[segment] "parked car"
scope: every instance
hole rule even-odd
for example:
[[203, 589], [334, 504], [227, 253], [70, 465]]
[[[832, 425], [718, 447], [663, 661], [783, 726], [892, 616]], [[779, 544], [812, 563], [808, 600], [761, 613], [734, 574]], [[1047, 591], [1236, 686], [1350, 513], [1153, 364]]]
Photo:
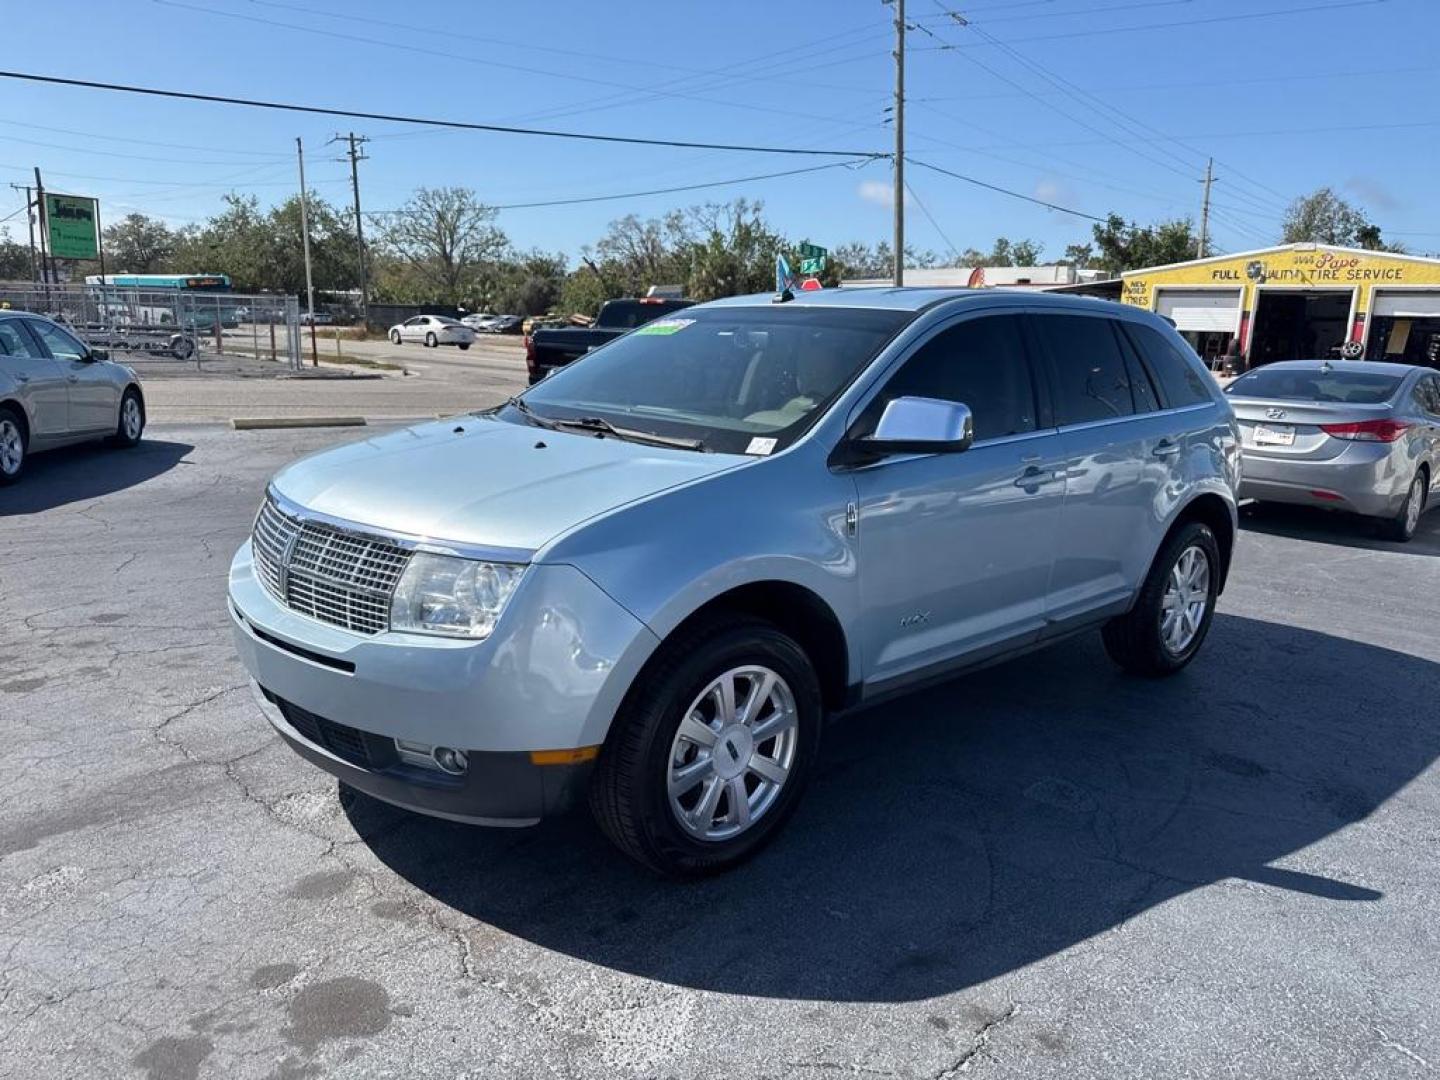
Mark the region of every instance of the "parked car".
[[1203, 645], [1231, 561], [1240, 463], [1235, 419], [1223, 394], [1176, 332], [1151, 313], [1085, 298], [963, 291], [874, 289], [806, 293], [784, 304], [765, 296], [715, 301], [645, 325], [487, 413], [418, 426], [312, 456], [277, 473], [229, 573], [229, 598], [238, 649], [268, 721], [301, 756], [369, 795], [428, 814], [484, 824], [530, 825], [584, 795], [607, 836], [641, 864], [678, 876], [716, 872], [754, 853], [790, 816], [816, 763], [823, 716], [1097, 626], [1112, 657], [1126, 670], [1161, 676], [1183, 668]]
[[483, 326], [479, 328], [481, 332], [499, 334], [518, 333], [523, 321], [520, 316], [512, 315], [494, 315], [489, 318]]
[[1243, 460], [1242, 498], [1317, 506], [1351, 511], [1378, 519], [1386, 536], [1399, 542], [1411, 540], [1440, 483], [1440, 376], [1433, 369], [1378, 362], [1313, 360], [1272, 363], [1245, 373], [1225, 389], [1240, 424]]
[[327, 312], [317, 311], [312, 314], [308, 310], [300, 312], [299, 321], [301, 325], [306, 326], [313, 325], [317, 326], [334, 324], [335, 320], [333, 315]]
[[461, 323], [473, 330], [480, 331], [492, 320], [497, 317], [489, 313], [472, 313], [464, 316], [460, 319]]
[[74, 443], [106, 438], [117, 446], [132, 447], [140, 442], [145, 422], [145, 402], [138, 378], [132, 368], [110, 361], [106, 352], [91, 348], [58, 323], [40, 316], [0, 310], [0, 484], [11, 484], [21, 478], [30, 454]]
[[661, 317], [691, 306], [694, 301], [654, 297], [610, 300], [603, 304], [594, 323], [588, 327], [535, 328], [525, 339], [526, 359], [529, 381], [533, 385], [560, 367], [634, 329]]
[[389, 331], [389, 339], [397, 345], [407, 341], [418, 341], [429, 347], [436, 347], [440, 345], [456, 345], [462, 350], [468, 349], [475, 339], [474, 331], [457, 320], [443, 316], [419, 315], [391, 327]]

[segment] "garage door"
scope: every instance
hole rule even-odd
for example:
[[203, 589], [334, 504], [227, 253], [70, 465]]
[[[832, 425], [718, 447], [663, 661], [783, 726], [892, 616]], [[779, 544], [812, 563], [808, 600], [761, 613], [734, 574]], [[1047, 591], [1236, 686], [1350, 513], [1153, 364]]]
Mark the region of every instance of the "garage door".
[[1161, 289], [1158, 293], [1156, 312], [1173, 320], [1180, 331], [1232, 332], [1236, 329], [1240, 304], [1240, 289], [1218, 289], [1188, 290], [1182, 289]]
[[1403, 291], [1377, 292], [1372, 303], [1371, 316], [1380, 317], [1440, 317], [1440, 290], [1432, 291]]

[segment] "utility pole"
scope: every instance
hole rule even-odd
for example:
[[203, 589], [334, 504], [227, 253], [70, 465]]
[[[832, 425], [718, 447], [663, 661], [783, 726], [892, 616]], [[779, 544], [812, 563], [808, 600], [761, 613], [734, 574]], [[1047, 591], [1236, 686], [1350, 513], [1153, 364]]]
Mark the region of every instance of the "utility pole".
[[1213, 172], [1213, 158], [1208, 158], [1204, 183], [1204, 191], [1199, 238], [1199, 258], [1206, 258], [1208, 253], [1210, 206], [1211, 206], [1211, 188], [1214, 181]]
[[896, 287], [904, 285], [904, 262], [905, 258], [904, 213], [904, 76], [906, 24], [905, 19], [905, 0], [894, 0], [896, 13], [895, 71], [896, 75], [894, 109], [895, 139], [893, 162], [893, 181], [894, 221], [893, 231], [894, 257], [893, 280]]
[[48, 239], [48, 220], [45, 202], [45, 194], [39, 169], [37, 165], [34, 170], [36, 191], [35, 199], [38, 210], [41, 239], [41, 260], [42, 280], [45, 286], [46, 306], [50, 307], [50, 281], [55, 278], [53, 257], [50, 253]]
[[33, 190], [29, 187], [11, 183], [11, 189], [17, 191], [23, 191], [25, 195], [27, 223], [29, 232], [29, 242], [32, 272], [32, 281], [38, 283], [40, 279], [39, 266], [36, 248]]
[[316, 341], [314, 297], [308, 223], [308, 198], [304, 170], [303, 147], [301, 137], [296, 137], [300, 192], [300, 209], [302, 233], [302, 244], [309, 320], [312, 351], [312, 367], [318, 367], [318, 347]]
[[351, 132], [344, 136], [336, 135], [330, 142], [344, 142], [348, 144], [347, 156], [350, 162], [356, 234], [358, 247], [362, 325], [368, 326], [368, 275], [363, 230], [358, 179], [358, 162], [367, 158], [360, 149], [368, 139]]

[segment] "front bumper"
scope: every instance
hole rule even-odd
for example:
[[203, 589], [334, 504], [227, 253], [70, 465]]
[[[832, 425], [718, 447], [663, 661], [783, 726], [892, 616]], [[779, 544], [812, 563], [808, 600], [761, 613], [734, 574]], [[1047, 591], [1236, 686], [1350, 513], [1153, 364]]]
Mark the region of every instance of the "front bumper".
[[472, 824], [494, 826], [528, 826], [572, 806], [587, 780], [592, 764], [536, 766], [527, 753], [470, 751], [465, 776], [455, 776], [405, 763], [393, 751], [393, 742], [300, 710], [251, 681], [252, 694], [262, 714], [298, 755], [350, 786], [380, 800], [423, 814]]
[[1349, 510], [1366, 516], [1389, 517], [1396, 515], [1406, 496], [1413, 472], [1403, 466], [1391, 444], [1357, 443], [1348, 446], [1340, 455], [1328, 460], [1309, 461], [1260, 456], [1251, 451], [1244, 452], [1239, 498]]
[[[384, 800], [427, 813], [464, 820], [529, 822], [564, 805], [585, 770], [566, 765], [532, 765], [530, 752], [571, 750], [602, 745], [625, 692], [659, 639], [573, 566], [529, 566], [491, 638], [477, 642], [392, 632], [364, 636], [305, 617], [281, 604], [256, 579], [248, 541], [236, 555], [229, 576], [229, 604], [237, 651], [271, 723], [302, 756], [351, 785]], [[356, 739], [383, 750], [397, 739], [464, 750], [472, 762], [463, 783], [435, 770], [398, 763], [385, 754], [340, 756], [334, 747], [353, 747]], [[327, 724], [342, 729], [339, 744], [327, 739]], [[308, 718], [301, 726], [285, 715]]]

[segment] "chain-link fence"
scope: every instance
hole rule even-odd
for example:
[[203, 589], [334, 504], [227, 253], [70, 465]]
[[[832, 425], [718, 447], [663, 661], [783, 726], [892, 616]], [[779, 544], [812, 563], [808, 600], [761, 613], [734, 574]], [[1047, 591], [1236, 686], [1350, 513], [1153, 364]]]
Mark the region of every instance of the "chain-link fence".
[[220, 357], [230, 356], [272, 361], [294, 369], [300, 366], [299, 302], [292, 296], [90, 285], [48, 285], [25, 282], [0, 284], [0, 308], [35, 312], [61, 321], [93, 347], [106, 349], [119, 356], [188, 362], [201, 366]]

